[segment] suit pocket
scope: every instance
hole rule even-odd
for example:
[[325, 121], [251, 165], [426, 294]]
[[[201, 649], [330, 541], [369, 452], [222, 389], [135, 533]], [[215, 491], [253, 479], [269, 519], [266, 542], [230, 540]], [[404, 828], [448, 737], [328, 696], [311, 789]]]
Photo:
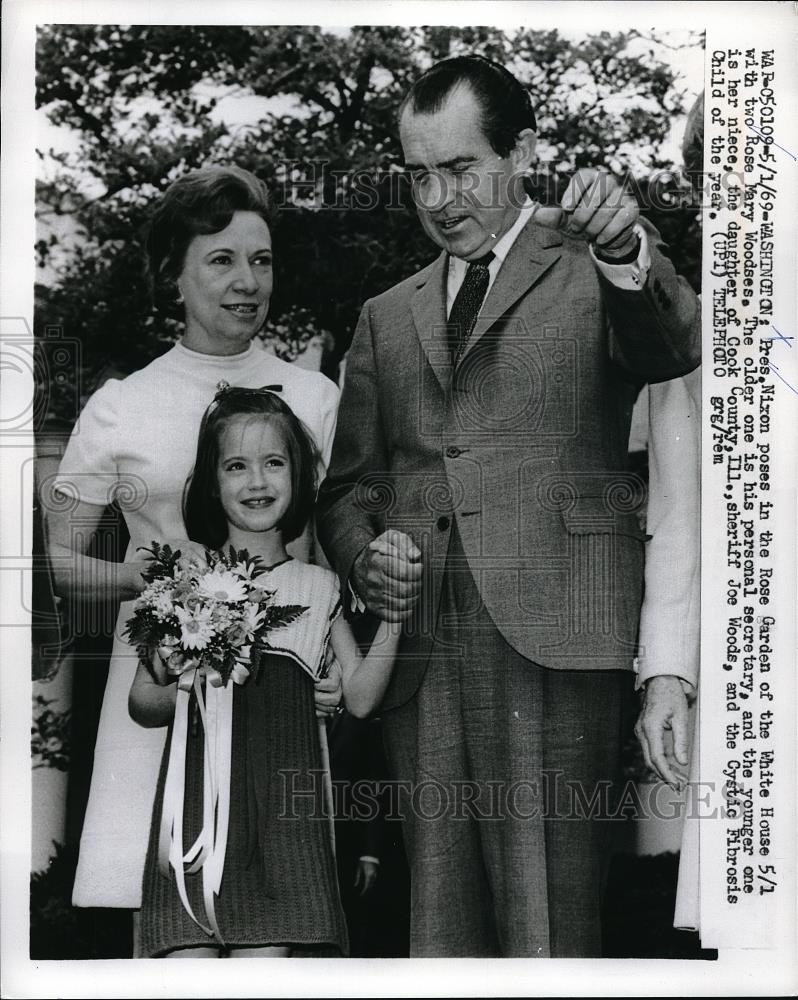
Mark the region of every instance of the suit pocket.
[[645, 503], [645, 485], [640, 478], [630, 473], [588, 473], [549, 476], [549, 501], [556, 502], [568, 542], [568, 554], [565, 561], [567, 621], [565, 632], [575, 642], [577, 637], [585, 644], [581, 655], [606, 655], [611, 660], [619, 655], [630, 663], [635, 651], [643, 583], [645, 534], [637, 514]]
[[646, 487], [644, 481], [634, 473], [603, 471], [572, 472], [561, 470], [543, 477], [538, 486], [538, 501], [544, 509], [558, 512], [566, 531], [573, 535], [615, 534], [631, 537], [643, 543], [646, 539], [643, 521], [646, 497]]

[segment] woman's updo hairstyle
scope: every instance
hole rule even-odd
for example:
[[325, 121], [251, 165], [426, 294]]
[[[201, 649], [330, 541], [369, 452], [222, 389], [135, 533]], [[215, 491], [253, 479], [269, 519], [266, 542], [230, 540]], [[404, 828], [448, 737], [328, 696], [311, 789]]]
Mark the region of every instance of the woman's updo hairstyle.
[[250, 172], [239, 167], [214, 165], [192, 171], [173, 182], [165, 192], [150, 221], [145, 242], [153, 302], [156, 308], [176, 316], [177, 294], [176, 282], [183, 268], [187, 249], [194, 237], [219, 232], [229, 225], [236, 211], [255, 212], [271, 229], [274, 218], [274, 208], [266, 185]]

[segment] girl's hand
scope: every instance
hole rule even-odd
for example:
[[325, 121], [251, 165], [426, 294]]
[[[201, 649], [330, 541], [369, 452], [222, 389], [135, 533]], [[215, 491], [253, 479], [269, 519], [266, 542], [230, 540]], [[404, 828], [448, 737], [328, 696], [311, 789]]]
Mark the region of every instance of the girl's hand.
[[[177, 684], [163, 684], [156, 681], [146, 666], [139, 662], [128, 700], [128, 708], [131, 718], [140, 725], [147, 728], [167, 726], [174, 716], [177, 688]], [[155, 663], [150, 663], [155, 673], [160, 672]], [[157, 653], [153, 660], [159, 661]], [[161, 668], [165, 676], [165, 668]]]
[[402, 631], [402, 623], [381, 621], [368, 652], [365, 656], [361, 654], [350, 627], [343, 617], [338, 617], [332, 625], [331, 643], [342, 666], [345, 703], [347, 711], [358, 718], [365, 718], [380, 705], [389, 684], [395, 664]]
[[[170, 680], [166, 664], [166, 656], [157, 651], [152, 658], [150, 663], [155, 680], [161, 686], [165, 686]], [[165, 655], [168, 650], [164, 650]]]
[[150, 554], [142, 550], [136, 549], [123, 565], [129, 576], [128, 583], [133, 590], [135, 595], [141, 594], [148, 584], [142, 575], [146, 565], [152, 558]]
[[314, 694], [316, 713], [318, 719], [333, 715], [340, 704], [342, 696], [342, 669], [332, 651], [332, 644], [329, 645], [327, 656], [328, 660], [332, 657], [327, 676], [315, 681], [315, 690]]

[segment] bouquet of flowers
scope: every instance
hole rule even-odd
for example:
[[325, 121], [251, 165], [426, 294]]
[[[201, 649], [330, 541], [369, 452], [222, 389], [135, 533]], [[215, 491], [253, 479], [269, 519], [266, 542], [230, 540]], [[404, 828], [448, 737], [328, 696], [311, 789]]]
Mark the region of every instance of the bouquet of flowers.
[[142, 573], [147, 585], [134, 604], [134, 612], [126, 624], [126, 633], [137, 648], [141, 662], [152, 672], [152, 657], [157, 654], [165, 664], [168, 674], [175, 677], [196, 669], [212, 682], [226, 686], [230, 677], [240, 684], [251, 674], [257, 675], [265, 648], [265, 638], [272, 630], [292, 623], [308, 609], [299, 605], [276, 605], [273, 592], [259, 586], [258, 578], [266, 571], [259, 556], [252, 556], [245, 550], [207, 553], [207, 567], [200, 570], [180, 565], [181, 551], [153, 542], [152, 547], [142, 549], [152, 555]]

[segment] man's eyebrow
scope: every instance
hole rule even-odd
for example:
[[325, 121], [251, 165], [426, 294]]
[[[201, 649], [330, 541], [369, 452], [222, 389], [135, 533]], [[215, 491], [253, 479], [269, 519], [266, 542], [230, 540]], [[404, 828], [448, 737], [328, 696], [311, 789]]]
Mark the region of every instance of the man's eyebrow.
[[[477, 157], [473, 155], [461, 155], [436, 164], [431, 169], [438, 170], [446, 170], [476, 162]], [[412, 172], [428, 169], [422, 165], [412, 163], [404, 163], [404, 170], [408, 172]]]

